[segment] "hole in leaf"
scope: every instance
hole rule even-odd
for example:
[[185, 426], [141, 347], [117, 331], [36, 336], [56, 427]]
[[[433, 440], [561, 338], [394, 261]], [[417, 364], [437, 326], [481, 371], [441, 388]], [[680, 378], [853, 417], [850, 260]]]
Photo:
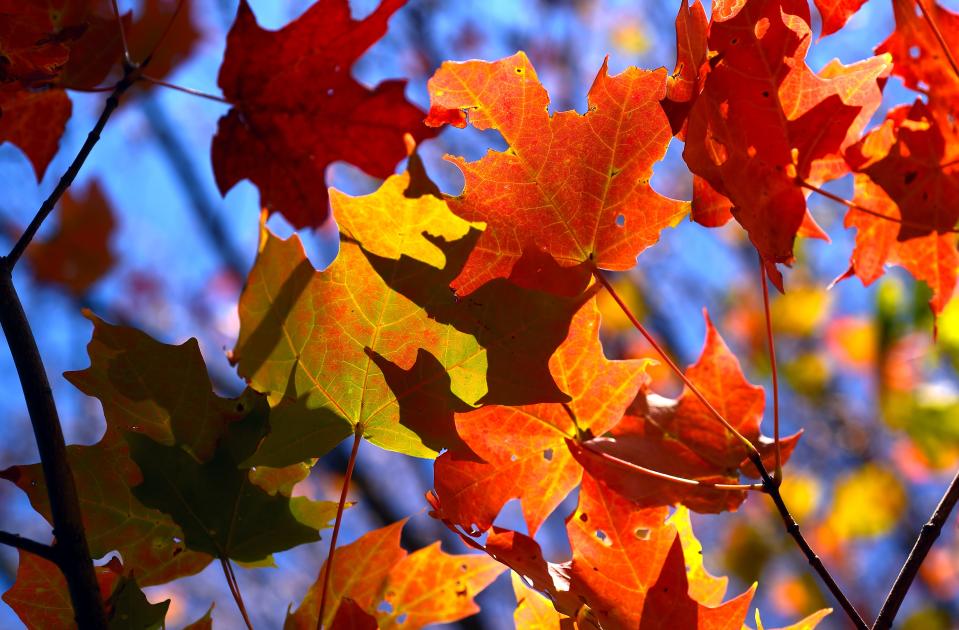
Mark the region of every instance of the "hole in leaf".
[[612, 542], [607, 534], [603, 530], [597, 529], [594, 533], [595, 537], [605, 546], [610, 547], [612, 544]]
[[518, 459], [517, 455], [513, 454], [511, 454], [510, 457], [510, 461], [513, 462], [517, 461]]
[[921, 52], [919, 47], [914, 45], [909, 48], [909, 56], [913, 59], [918, 59], [920, 55], [920, 51]]
[[387, 600], [382, 600], [377, 607], [377, 611], [383, 612], [388, 614], [393, 612], [393, 607]]
[[329, 88], [326, 92], [327, 96], [332, 97], [334, 94], [334, 90], [333, 88]]
[[552, 461], [553, 455], [553, 449], [549, 448], [549, 449], [544, 450], [543, 455], [544, 459], [548, 461]]
[[625, 225], [625, 217], [623, 214], [619, 214], [616, 218], [616, 225], [619, 227], [624, 227]]
[[397, 617], [396, 622], [397, 624], [402, 625], [406, 620], [408, 616], [408, 613], [403, 613]]
[[906, 173], [904, 177], [904, 183], [907, 185], [911, 184], [916, 178], [918, 174], [917, 170]]
[[649, 540], [650, 536], [650, 530], [647, 528], [638, 528], [633, 532], [637, 539], [642, 540]]

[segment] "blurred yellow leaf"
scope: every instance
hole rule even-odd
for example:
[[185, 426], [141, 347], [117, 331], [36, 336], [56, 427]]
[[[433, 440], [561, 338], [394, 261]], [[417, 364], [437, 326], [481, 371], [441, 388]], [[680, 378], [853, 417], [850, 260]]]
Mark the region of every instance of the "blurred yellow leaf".
[[[600, 291], [596, 297], [602, 320], [603, 333], [620, 333], [633, 330], [633, 326], [620, 307], [607, 291]], [[636, 286], [627, 275], [623, 274], [612, 278], [610, 282], [617, 293], [635, 315], [641, 320], [645, 312], [642, 298]]]
[[841, 541], [855, 538], [871, 538], [881, 536], [887, 533], [893, 528], [906, 504], [906, 493], [899, 479], [890, 471], [876, 464], [868, 464], [841, 479], [836, 486], [831, 511], [826, 524]]
[[[832, 612], [832, 609], [822, 609], [814, 613], [795, 623], [788, 626], [769, 630], [814, 630], [822, 620]], [[759, 611], [757, 608], [755, 616], [757, 626], [757, 630], [765, 630], [760, 617]]]
[[791, 512], [797, 521], [802, 522], [807, 520], [819, 506], [822, 492], [821, 485], [818, 478], [802, 471], [790, 470], [789, 474], [785, 476], [781, 488], [781, 493], [785, 502], [789, 505]]
[[827, 346], [831, 355], [843, 366], [850, 369], [860, 371], [872, 370], [876, 360], [878, 336], [874, 320], [865, 318], [848, 316], [836, 318], [829, 322], [826, 334]]
[[611, 39], [615, 47], [626, 54], [636, 55], [642, 54], [648, 51], [651, 45], [650, 40], [641, 23], [631, 19], [620, 23], [611, 31]]
[[830, 295], [824, 288], [811, 286], [792, 288], [785, 295], [778, 295], [772, 302], [770, 309], [775, 332], [798, 336], [808, 336], [814, 333], [823, 322], [828, 314], [831, 300]]

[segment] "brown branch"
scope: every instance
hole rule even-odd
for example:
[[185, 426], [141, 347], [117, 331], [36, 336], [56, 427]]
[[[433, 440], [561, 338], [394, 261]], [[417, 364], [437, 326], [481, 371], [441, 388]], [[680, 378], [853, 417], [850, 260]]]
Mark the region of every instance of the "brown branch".
[[100, 116], [72, 163], [61, 177], [57, 185], [43, 203], [4, 261], [4, 265], [8, 272], [12, 270], [43, 222], [72, 183], [95, 145], [99, 141], [101, 133], [107, 122], [118, 106], [121, 96], [139, 79], [141, 69], [125, 64], [124, 76], [114, 87], [112, 92], [106, 101]]
[[57, 564], [58, 558], [55, 549], [50, 545], [43, 543], [12, 533], [0, 530], [0, 544], [4, 544], [27, 552]]
[[598, 269], [594, 268], [593, 275], [604, 287], [633, 325], [651, 344], [669, 366], [710, 411], [719, 422], [748, 446], [747, 457], [757, 469], [762, 479], [762, 490], [771, 497], [785, 525], [786, 530], [798, 545], [810, 564], [833, 595], [858, 630], [870, 630], [861, 616], [801, 533], [799, 526], [789, 511], [781, 495], [779, 482], [769, 474], [758, 451], [749, 441], [733, 428], [667, 355], [646, 330]]
[[885, 630], [889, 629], [926, 556], [939, 536], [944, 525], [959, 498], [959, 472], [953, 479], [929, 520], [922, 528], [902, 568], [884, 602], [872, 630]]
[[18, 373], [39, 451], [49, 499], [55, 539], [54, 547], [60, 568], [66, 579], [78, 627], [86, 629], [107, 629], [107, 619], [96, 578], [82, 521], [78, 496], [53, 395], [32, 330], [24, 312], [12, 279], [12, 265], [7, 259], [0, 260], [0, 325], [6, 338]]
[[755, 465], [759, 472], [763, 482], [764, 490], [772, 499], [784, 523], [787, 532], [794, 540], [807, 559], [809, 563], [822, 580], [858, 630], [868, 630], [869, 627], [820, 559], [803, 536], [798, 524], [788, 509], [781, 495], [779, 483], [770, 476], [760, 457], [750, 457], [750, 461]]

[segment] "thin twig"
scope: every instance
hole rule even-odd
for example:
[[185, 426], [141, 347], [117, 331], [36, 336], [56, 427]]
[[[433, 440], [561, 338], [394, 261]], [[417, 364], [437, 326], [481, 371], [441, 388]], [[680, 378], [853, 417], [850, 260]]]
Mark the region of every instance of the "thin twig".
[[72, 183], [95, 145], [99, 141], [101, 133], [107, 122], [118, 106], [122, 96], [136, 81], [139, 76], [139, 70], [129, 65], [125, 68], [124, 77], [116, 84], [106, 102], [99, 118], [71, 164], [61, 177], [55, 188], [45, 200], [6, 258], [5, 262], [8, 272], [12, 270], [47, 216], [51, 213], [59, 200]]
[[220, 556], [220, 561], [223, 572], [229, 588], [248, 630], [254, 630], [246, 608], [234, 573], [228, 559]]
[[644, 475], [670, 482], [709, 489], [728, 491], [764, 491], [764, 484], [725, 484], [691, 479], [677, 476], [650, 469], [622, 459], [604, 452], [587, 443], [580, 442], [576, 443], [584, 449], [606, 460]]
[[232, 103], [223, 97], [215, 95], [198, 90], [176, 85], [148, 75], [142, 75], [142, 80], [163, 87], [178, 91], [195, 96], [228, 105], [232, 105]]
[[942, 233], [959, 233], [959, 229], [953, 228], [946, 230], [941, 230], [935, 229], [930, 226], [894, 217], [866, 208], [805, 181], [799, 181], [798, 185], [809, 190], [817, 193], [829, 199], [853, 209], [884, 220], [921, 230], [936, 231]]
[[709, 402], [705, 397], [689, 380], [650, 335], [604, 277], [598, 269], [594, 269], [594, 277], [603, 285], [638, 331], [649, 341], [664, 360], [722, 424], [748, 446], [747, 456], [760, 474], [763, 491], [771, 497], [785, 525], [786, 531], [795, 541], [811, 565], [858, 630], [869, 630], [861, 616], [812, 549], [801, 533], [799, 526], [789, 511], [781, 496], [779, 484], [768, 472], [757, 449], [744, 437], [735, 430]]
[[38, 448], [49, 500], [58, 564], [66, 580], [77, 624], [81, 629], [107, 629], [107, 620], [95, 574], [81, 515], [79, 500], [53, 395], [33, 333], [23, 309], [12, 278], [12, 264], [5, 259], [0, 259], [0, 323], [16, 367]]
[[733, 426], [727, 420], [711, 403], [667, 354], [631, 311], [612, 286], [599, 270], [594, 267], [593, 275], [613, 298], [636, 329], [641, 333], [670, 368], [718, 421], [734, 436], [740, 441], [748, 455], [759, 457], [759, 453], [755, 446]]
[[768, 287], [766, 267], [762, 255], [756, 250], [759, 258], [760, 276], [762, 290], [766, 327], [768, 351], [770, 362], [773, 393], [774, 428], [774, 453], [775, 461], [774, 478], [777, 482], [781, 482], [783, 473], [781, 451], [780, 428], [780, 410], [778, 376], [777, 366]]
[[944, 38], [944, 37], [935, 19], [927, 9], [925, 0], [917, 0], [917, 3], [924, 18], [932, 30], [934, 35], [943, 51], [956, 77], [959, 78], [959, 66]]
[[916, 576], [923, 561], [940, 534], [943, 527], [959, 498], [959, 473], [957, 473], [928, 521], [922, 528], [902, 568], [884, 602], [872, 630], [889, 630], [897, 613]]
[[332, 572], [336, 545], [351, 479], [357, 458], [359, 446], [362, 441], [362, 429], [358, 424], [354, 432], [352, 449], [346, 471], [338, 504], [328, 555], [323, 569], [321, 595], [316, 626], [316, 630], [322, 630], [331, 572]]
[[50, 545], [43, 543], [12, 533], [0, 530], [0, 544], [4, 544], [24, 551], [45, 559], [58, 565], [58, 559], [54, 548]]
[[828, 570], [801, 533], [799, 525], [789, 511], [781, 495], [779, 484], [769, 475], [760, 457], [751, 458], [752, 462], [759, 472], [763, 482], [764, 490], [772, 499], [784, 523], [786, 531], [795, 541], [813, 568], [851, 620], [858, 630], [868, 630], [868, 627], [855, 607], [846, 596], [842, 589], [831, 575]]

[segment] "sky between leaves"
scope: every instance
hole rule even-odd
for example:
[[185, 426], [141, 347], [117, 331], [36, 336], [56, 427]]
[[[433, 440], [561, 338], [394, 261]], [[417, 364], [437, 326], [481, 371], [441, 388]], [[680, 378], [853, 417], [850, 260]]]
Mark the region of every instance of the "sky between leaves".
[[[511, 228], [489, 210], [483, 210], [482, 203], [476, 203], [493, 194], [517, 195], [517, 204], [531, 203], [531, 207], [542, 207], [543, 201], [525, 195], [522, 188], [536, 182], [531, 182], [529, 165], [556, 150], [561, 155], [581, 156], [588, 151], [592, 156], [600, 149], [579, 145], [588, 135], [579, 120], [591, 128], [606, 123], [606, 117], [617, 108], [624, 112], [629, 104], [616, 100], [617, 91], [629, 82], [629, 94], [633, 95], [632, 86], [648, 83], [653, 87], [650, 78], [657, 75], [627, 73], [626, 75], [608, 76], [603, 68], [593, 87], [612, 99], [608, 102], [598, 96], [596, 101], [590, 100], [591, 110], [587, 115], [554, 116], [551, 120], [544, 115], [532, 115], [529, 125], [543, 125], [544, 121], [551, 129], [536, 134], [512, 137], [509, 128], [495, 122], [493, 113], [488, 120], [478, 114], [495, 107], [478, 100], [452, 101], [452, 105], [443, 100], [457, 91], [449, 87], [444, 72], [454, 76], [464, 91], [469, 89], [471, 76], [502, 72], [503, 80], [497, 83], [503, 87], [508, 103], [511, 83], [532, 81], [535, 102], [545, 106], [545, 92], [536, 95], [536, 75], [528, 59], [517, 57], [495, 63], [454, 70], [450, 66], [441, 68], [431, 85], [434, 98], [431, 122], [461, 125], [467, 121], [455, 116], [462, 106], [470, 110], [469, 123], [474, 126], [497, 126], [511, 149], [505, 156], [498, 159], [495, 153], [478, 163], [474, 182], [466, 172], [467, 192], [450, 205], [475, 226], [467, 228], [476, 232], [457, 252], [454, 247], [424, 249], [421, 242], [414, 257], [423, 257], [413, 268], [397, 259], [397, 253], [406, 253], [405, 244], [398, 251], [395, 243], [376, 243], [369, 241], [371, 230], [363, 228], [361, 221], [352, 227], [340, 227], [359, 242], [359, 246], [347, 242], [342, 245], [338, 262], [355, 261], [349, 268], [362, 268], [368, 264], [370, 272], [367, 272], [373, 278], [387, 276], [400, 279], [400, 283], [381, 290], [384, 296], [400, 295], [400, 301], [385, 309], [386, 301], [393, 301], [392, 296], [373, 301], [384, 308], [375, 317], [366, 312], [361, 319], [366, 320], [377, 343], [361, 341], [354, 349], [343, 337], [351, 340], [357, 337], [349, 330], [334, 346], [332, 357], [345, 356], [344, 362], [366, 362], [368, 372], [381, 374], [382, 383], [364, 383], [359, 399], [351, 387], [347, 387], [346, 398], [323, 391], [325, 388], [314, 382], [325, 365], [309, 365], [289, 350], [300, 346], [294, 339], [283, 357], [270, 356], [275, 339], [255, 344], [257, 331], [266, 329], [255, 319], [257, 313], [271, 311], [256, 302], [256, 287], [252, 283], [244, 296], [255, 318], [246, 320], [254, 327], [249, 336], [243, 334], [243, 314], [241, 309], [240, 340], [232, 358], [239, 363], [239, 371], [255, 382], [265, 360], [273, 373], [260, 379], [258, 388], [270, 395], [277, 411], [281, 416], [287, 403], [292, 407], [289, 413], [295, 419], [298, 403], [309, 409], [332, 408], [334, 414], [348, 426], [361, 427], [374, 443], [419, 455], [435, 452], [449, 446], [450, 433], [429, 436], [404, 422], [404, 400], [417, 412], [426, 407], [460, 428], [456, 414], [457, 405], [472, 405], [481, 402], [496, 405], [499, 401], [513, 406], [538, 401], [543, 397], [543, 385], [554, 390], [550, 394], [559, 405], [562, 392], [570, 393], [568, 387], [558, 386], [550, 355], [565, 337], [558, 332], [568, 325], [575, 311], [582, 303], [569, 295], [577, 292], [568, 288], [583, 282], [582, 268], [594, 264], [605, 268], [619, 268], [618, 265], [629, 265], [636, 253], [656, 240], [659, 230], [677, 220], [689, 209], [680, 204], [662, 198], [643, 187], [639, 192], [617, 193], [616, 178], [625, 173], [630, 176], [638, 168], [636, 176], [640, 180], [649, 180], [648, 165], [644, 160], [656, 161], [664, 149], [647, 153], [645, 148], [636, 159], [629, 152], [624, 157], [615, 146], [611, 150], [609, 171], [597, 174], [569, 172], [569, 158], [546, 162], [546, 164], [564, 164], [569, 185], [546, 197], [548, 215], [560, 218], [551, 229], [538, 236], [538, 230], [522, 230], [517, 232], [522, 238], [504, 236]], [[746, 229], [769, 263], [788, 262], [792, 256], [791, 237], [805, 229], [807, 232], [814, 232], [806, 218], [804, 201], [797, 201], [792, 193], [782, 192], [793, 197], [785, 203], [789, 220], [771, 227], [748, 215], [757, 208], [743, 199], [742, 169], [732, 169], [736, 159], [758, 166], [762, 174], [779, 173], [762, 178], [773, 189], [762, 193], [763, 198], [777, 196], [776, 185], [785, 190], [783, 178], [813, 178], [816, 173], [829, 173], [828, 164], [835, 164], [834, 156], [849, 135], [842, 126], [835, 128], [823, 124], [827, 120], [835, 125], [857, 124], [863, 106], [875, 107], [879, 103], [861, 91], [871, 91], [874, 80], [889, 69], [882, 67], [887, 61], [879, 61], [852, 72], [837, 68], [831, 75], [817, 79], [801, 63], [791, 65], [785, 80], [778, 76], [765, 81], [776, 87], [776, 80], [800, 87], [787, 94], [791, 101], [779, 94], [774, 108], [789, 114], [769, 123], [771, 131], [759, 139], [767, 144], [725, 145], [725, 158], [721, 164], [716, 164], [716, 150], [709, 157], [711, 164], [700, 157], [692, 157], [693, 163], [702, 165], [693, 168], [702, 177], [703, 198], [708, 198], [721, 215], [723, 202], [720, 196], [717, 207], [716, 201], [720, 194], [727, 196], [737, 206], [750, 207], [745, 213], [743, 210], [731, 213]], [[515, 378], [509, 378], [502, 368], [518, 369], [528, 367], [517, 363], [517, 357], [503, 341], [516, 331], [496, 327], [504, 318], [489, 307], [489, 298], [503, 300], [501, 287], [521, 287], [519, 292], [510, 288], [514, 302], [517, 297], [533, 295], [532, 289], [544, 289], [552, 295], [537, 293], [535, 299], [520, 302], [531, 313], [560, 314], [559, 321], [542, 328], [546, 338], [542, 343], [534, 340], [533, 357], [526, 374], [540, 375], [518, 387]], [[863, 176], [873, 177], [882, 191], [874, 190], [863, 194], [889, 205], [880, 195], [887, 195], [899, 199], [903, 222], [900, 234], [927, 237], [930, 224], [940, 227], [949, 221], [939, 215], [917, 215], [918, 232], [906, 232], [908, 200], [912, 189], [896, 189], [892, 182], [901, 180], [903, 169], [911, 173], [918, 166], [898, 161], [883, 153], [876, 153], [876, 148], [865, 143], [854, 148], [863, 157], [855, 162], [854, 168], [865, 175], [857, 176], [857, 187]], [[282, 257], [282, 264], [286, 266], [276, 269], [270, 266], [272, 248], [281, 248], [277, 237], [268, 236], [253, 271], [271, 279], [263, 284], [287, 286], [287, 280], [302, 280], [302, 286], [291, 287], [295, 292], [281, 312], [289, 306], [294, 312], [303, 294], [311, 301], [323, 295], [323, 284], [332, 277], [334, 286], [344, 284], [336, 281], [336, 262], [333, 268], [315, 276], [311, 265], [301, 253]], [[904, 128], [909, 131], [902, 137], [886, 141], [885, 151], [897, 150], [902, 153], [901, 146], [923, 147], [926, 153], [910, 148], [909, 158], [927, 160], [917, 164], [920, 168], [945, 159], [941, 141], [936, 139], [937, 128], [934, 114], [917, 106], [906, 112], [891, 115], [888, 125], [891, 135]], [[711, 46], [740, 45], [724, 28], [736, 31], [735, 20], [747, 20], [754, 40], [748, 44], [763, 49], [764, 46], [785, 47], [801, 59], [803, 47], [795, 42], [802, 39], [803, 25], [771, 20], [761, 7], [747, 16], [744, 12], [732, 17], [729, 24], [712, 31], [719, 43]], [[704, 128], [716, 129], [717, 117], [728, 116], [722, 111], [731, 87], [723, 82], [722, 68], [706, 77], [703, 93], [689, 109], [690, 122], [684, 130], [687, 140], [698, 137]], [[412, 353], [400, 344], [398, 354], [389, 334], [393, 322], [419, 318], [422, 323], [421, 337], [449, 347], [451, 335], [464, 334], [464, 331], [484, 330], [484, 335], [467, 333], [475, 341], [463, 340], [474, 345], [467, 347], [459, 343], [465, 354], [436, 356], [436, 345], [424, 349], [430, 354]], [[651, 237], [639, 230], [630, 230], [630, 233], [642, 237], [638, 243], [621, 241], [617, 235], [638, 220], [629, 195], [651, 195], [656, 204], [663, 204], [662, 216], [658, 213], [649, 228]], [[265, 174], [261, 184], [259, 176], [248, 171], [245, 164], [226, 167], [233, 175], [217, 175], [221, 190], [234, 184], [233, 178], [250, 177], [260, 186], [261, 197], [270, 198], [270, 182], [276, 181], [276, 174]], [[892, 254], [919, 277], [930, 277], [921, 260], [914, 260], [903, 245], [897, 244], [879, 247], [879, 254], [870, 254], [874, 259]], [[675, 128], [675, 121], [655, 115], [643, 117], [647, 128], [639, 131], [649, 134], [649, 143], [663, 145], [669, 137], [671, 122]], [[604, 189], [606, 192], [599, 197], [599, 211], [595, 215], [603, 218], [593, 226], [580, 224], [574, 209], [584, 198], [596, 199], [595, 189]], [[941, 197], [948, 191], [949, 180], [930, 172], [913, 178], [924, 195], [927, 189]], [[437, 402], [434, 395], [422, 400], [417, 395], [423, 388], [416, 383], [434, 383], [448, 373], [449, 389], [441, 386], [436, 391], [453, 395], [458, 399]], [[824, 129], [822, 136], [811, 137], [808, 144], [799, 147], [798, 155], [784, 154], [782, 144], [776, 146], [776, 138], [785, 138], [787, 148], [790, 139], [814, 136], [808, 129]], [[453, 304], [450, 296], [431, 288], [435, 284], [452, 283], [463, 294], [474, 298]], [[844, 76], [857, 72], [871, 78], [863, 81], [864, 87], [859, 92], [841, 86]], [[497, 177], [500, 186], [504, 176], [508, 190], [483, 190], [483, 180], [492, 172], [503, 169]], [[379, 403], [372, 397], [388, 388], [394, 392], [410, 390], [413, 394], [394, 403], [389, 402], [389, 396]], [[933, 308], [941, 309], [945, 305], [941, 295], [950, 292], [951, 286], [942, 283], [941, 274], [937, 274], [934, 288], [939, 289], [940, 298], [933, 297]], [[558, 266], [545, 265], [535, 258], [535, 248], [545, 248], [557, 260]], [[857, 247], [857, 254], [865, 259], [865, 250], [896, 239], [884, 233], [875, 241]], [[735, 49], [728, 53], [726, 67], [734, 67], [741, 60], [748, 68], [748, 54], [741, 59]], [[294, 212], [294, 205], [281, 195], [278, 205], [291, 207], [289, 218], [295, 225], [304, 225]], [[495, 283], [492, 287], [482, 282], [496, 278], [512, 280], [510, 285]], [[225, 70], [219, 79], [226, 93], [231, 82]], [[473, 295], [473, 288], [489, 287], [481, 300]], [[451, 237], [447, 240], [464, 241], [471, 233], [468, 231], [464, 237], [461, 223], [457, 235], [464, 238]], [[305, 453], [299, 453], [303, 457], [319, 455], [322, 448], [314, 447]], [[267, 37], [250, 25], [247, 37]], [[37, 167], [37, 160], [42, 164], [46, 154], [38, 149], [33, 166]], [[654, 87], [649, 94], [656, 99], [667, 92]], [[851, 270], [864, 279], [867, 272], [854, 264]], [[366, 19], [376, 25], [382, 16], [376, 12]], [[219, 131], [230, 130], [230, 113]], [[350, 91], [349, 83], [328, 98]], [[283, 107], [283, 104], [268, 103], [249, 107]], [[30, 68], [26, 75], [34, 82], [37, 70]], [[536, 145], [549, 137], [549, 144], [544, 150]], [[202, 461], [212, 456], [215, 462], [217, 457], [206, 452], [199, 456]], [[243, 121], [248, 125], [257, 125], [248, 115]], [[296, 242], [287, 240], [285, 247], [295, 249]], [[943, 251], [949, 251], [951, 240], [942, 244]], [[802, 97], [802, 94], [813, 93], [815, 101]], [[750, 8], [772, 3], [751, 2]], [[912, 121], [912, 125], [904, 127], [900, 120]], [[492, 234], [496, 239], [492, 247], [488, 242]], [[331, 314], [334, 324], [343, 320]], [[567, 203], [562, 197], [567, 194], [573, 195]], [[939, 255], [931, 262], [941, 264]], [[322, 350], [325, 362], [329, 350]], [[530, 354], [524, 351], [521, 357], [528, 359]], [[725, 462], [726, 468], [739, 462]], [[466, 170], [467, 162], [457, 161]], [[53, 89], [45, 93], [63, 94]], [[509, 186], [515, 186], [517, 190], [509, 193]], [[401, 149], [403, 143], [397, 138], [397, 146]], [[382, 313], [389, 313], [388, 319], [382, 319]], [[476, 268], [487, 274], [478, 276]], [[358, 411], [349, 408], [359, 403]], [[364, 295], [373, 291], [364, 287]], [[503, 382], [494, 382], [492, 374]], [[177, 442], [182, 438], [173, 431]], [[470, 191], [477, 195], [470, 201]], [[373, 415], [366, 415], [366, 411], [373, 409]], [[324, 443], [337, 441], [328, 437]], [[216, 149], [214, 148], [214, 164], [216, 165]], [[334, 197], [334, 213], [338, 211]], [[149, 499], [140, 499], [150, 506]], [[336, 62], [322, 59], [325, 64]], [[621, 250], [631, 254], [616, 254]], [[302, 25], [310, 19], [308, 14]], [[928, 206], [920, 207], [924, 213]]]

